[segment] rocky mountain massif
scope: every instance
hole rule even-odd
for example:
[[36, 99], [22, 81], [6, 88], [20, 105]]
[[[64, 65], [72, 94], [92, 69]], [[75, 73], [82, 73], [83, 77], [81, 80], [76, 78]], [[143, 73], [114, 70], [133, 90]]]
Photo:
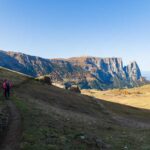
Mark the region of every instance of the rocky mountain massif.
[[109, 58], [87, 57], [78, 57], [66, 59], [44, 59], [39, 57], [27, 55], [26, 54], [11, 52], [0, 51], [0, 66], [1, 66], [29, 75], [36, 77], [40, 76], [47, 75], [51, 76], [53, 81], [63, 83], [67, 82], [71, 82], [74, 84], [78, 84], [81, 88], [86, 89], [94, 88], [96, 89], [100, 89], [121, 88], [132, 87], [142, 85], [146, 83], [147, 82], [141, 75], [141, 73], [137, 63], [136, 62], [132, 62], [128, 65], [127, 66], [123, 66], [123, 62], [121, 58]]

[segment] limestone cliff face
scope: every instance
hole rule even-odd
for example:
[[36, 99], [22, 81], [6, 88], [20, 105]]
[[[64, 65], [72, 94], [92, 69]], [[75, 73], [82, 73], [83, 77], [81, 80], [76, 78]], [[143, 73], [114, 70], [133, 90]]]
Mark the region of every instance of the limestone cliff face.
[[139, 68], [139, 67], [135, 61], [133, 62], [132, 62], [124, 68], [124, 69], [126, 73], [126, 75], [129, 80], [134, 80], [132, 81], [139, 80], [141, 79], [141, 72]]
[[45, 59], [38, 57], [28, 55], [20, 53], [10, 52], [0, 51], [0, 65], [7, 68], [24, 73], [35, 77], [40, 75], [47, 74], [47, 73], [52, 71], [53, 70], [53, 66], [51, 62], [47, 59]]
[[123, 66], [123, 62], [121, 58], [107, 58], [89, 57], [79, 57], [75, 58], [71, 58], [67, 60], [74, 65], [81, 66], [84, 70], [88, 71], [95, 76], [98, 81], [99, 82], [95, 85], [100, 84], [101, 89], [114, 88], [131, 87], [138, 86], [138, 85], [140, 82], [142, 77], [141, 74], [140, 70], [136, 62], [133, 62], [131, 63], [127, 66]]
[[51, 60], [19, 53], [0, 51], [0, 66], [1, 66], [14, 70], [30, 75], [35, 77], [43, 75], [50, 75], [53, 79], [53, 80], [57, 82], [58, 80], [64, 83], [65, 82], [70, 81], [74, 83], [74, 84], [78, 84], [81, 88], [89, 88], [102, 89], [117, 88], [132, 87], [140, 85], [145, 83], [145, 82], [142, 77], [141, 74], [140, 70], [136, 62], [132, 62], [127, 66], [123, 66], [123, 62], [121, 58], [110, 58], [88, 57], [76, 57], [68, 59], [51, 59]]

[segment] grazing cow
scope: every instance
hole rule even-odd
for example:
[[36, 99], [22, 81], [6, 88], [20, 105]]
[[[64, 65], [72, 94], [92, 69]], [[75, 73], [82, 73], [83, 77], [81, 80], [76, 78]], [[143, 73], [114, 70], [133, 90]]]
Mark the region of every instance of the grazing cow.
[[71, 86], [69, 89], [70, 91], [78, 93], [82, 93], [81, 92], [78, 86]]
[[42, 77], [41, 77], [37, 79], [39, 81], [43, 83], [45, 83], [49, 85], [52, 85], [52, 82], [50, 77], [46, 76]]

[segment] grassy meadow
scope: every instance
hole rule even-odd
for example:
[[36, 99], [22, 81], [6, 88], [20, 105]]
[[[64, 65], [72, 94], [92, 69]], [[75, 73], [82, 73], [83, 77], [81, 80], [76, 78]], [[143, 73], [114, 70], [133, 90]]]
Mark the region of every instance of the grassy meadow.
[[[142, 87], [128, 90], [113, 90], [109, 91], [83, 90], [82, 93], [87, 95], [79, 94], [53, 86], [48, 85], [37, 81], [31, 78], [4, 69], [0, 69], [1, 79], [7, 78], [14, 83], [14, 88], [13, 88], [10, 101], [16, 106], [21, 117], [21, 124], [19, 127], [21, 130], [21, 134], [18, 142], [20, 146], [20, 150], [92, 150], [150, 150], [150, 111], [148, 105], [150, 106], [148, 102], [149, 90], [149, 86]], [[0, 107], [4, 104], [8, 104], [1, 99], [1, 103]]]
[[144, 86], [135, 88], [127, 89], [117, 89], [105, 91], [93, 90], [82, 90], [82, 94], [88, 95], [96, 98], [106, 100], [104, 101], [112, 102], [129, 106], [135, 107], [137, 108], [150, 109], [150, 85], [146, 85]]

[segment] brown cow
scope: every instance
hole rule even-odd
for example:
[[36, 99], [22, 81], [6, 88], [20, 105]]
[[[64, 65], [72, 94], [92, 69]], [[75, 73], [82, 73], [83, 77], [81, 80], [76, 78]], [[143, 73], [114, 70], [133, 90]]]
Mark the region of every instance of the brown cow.
[[78, 86], [71, 86], [69, 89], [70, 91], [78, 93], [82, 93], [81, 92]]

